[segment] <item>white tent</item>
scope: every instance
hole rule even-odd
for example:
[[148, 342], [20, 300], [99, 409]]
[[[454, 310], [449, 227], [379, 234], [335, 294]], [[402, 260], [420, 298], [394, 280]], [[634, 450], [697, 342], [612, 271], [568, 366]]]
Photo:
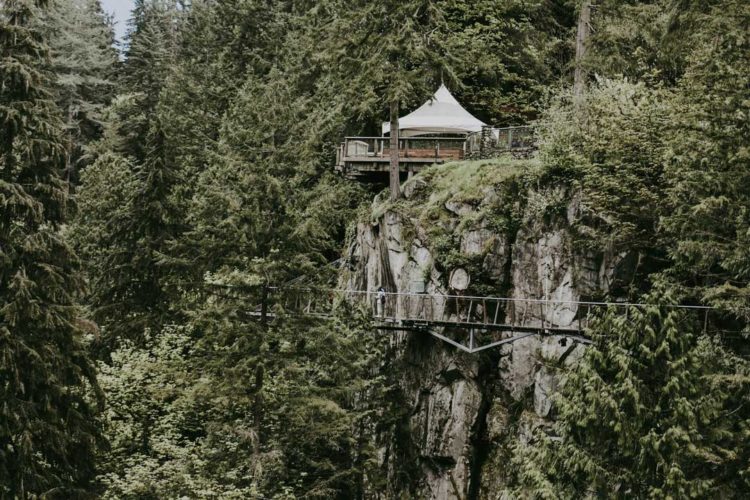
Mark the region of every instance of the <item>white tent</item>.
[[[401, 137], [409, 137], [430, 134], [467, 134], [480, 131], [485, 124], [465, 110], [452, 95], [445, 85], [441, 85], [432, 98], [416, 110], [406, 116], [399, 118], [399, 132]], [[382, 132], [384, 136], [390, 132], [390, 122], [384, 122], [382, 126]]]

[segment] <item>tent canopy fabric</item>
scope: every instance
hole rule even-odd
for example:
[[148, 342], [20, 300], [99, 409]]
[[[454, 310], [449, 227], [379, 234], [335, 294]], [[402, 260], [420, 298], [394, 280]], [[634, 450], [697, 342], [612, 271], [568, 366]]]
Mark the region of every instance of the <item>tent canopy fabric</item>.
[[[467, 134], [480, 131], [485, 124], [465, 110], [452, 95], [445, 85], [441, 85], [432, 98], [411, 113], [399, 119], [399, 135], [403, 137], [409, 137], [430, 134]], [[384, 136], [390, 132], [390, 122], [384, 122], [382, 126], [382, 132]]]

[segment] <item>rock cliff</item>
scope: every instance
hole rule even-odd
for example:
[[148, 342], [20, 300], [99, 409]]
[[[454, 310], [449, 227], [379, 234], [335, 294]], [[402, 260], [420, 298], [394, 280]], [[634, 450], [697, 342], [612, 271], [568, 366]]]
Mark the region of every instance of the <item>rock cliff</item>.
[[[393, 205], [376, 199], [370, 212], [356, 226], [346, 251], [342, 285], [352, 290], [417, 291], [442, 295], [450, 294], [449, 276], [456, 268], [465, 270], [470, 280], [468, 294], [571, 301], [605, 296], [621, 274], [625, 256], [579, 249], [574, 234], [581, 223], [580, 200], [573, 189], [547, 182], [533, 160], [490, 162], [467, 162], [434, 167], [409, 180], [404, 187], [405, 199]], [[371, 498], [390, 498], [402, 495], [441, 499], [505, 498], [510, 443], [528, 438], [536, 427], [546, 425], [555, 412], [551, 397], [563, 382], [565, 369], [574, 368], [586, 348], [575, 341], [559, 337], [528, 337], [479, 354], [466, 354], [441, 341], [418, 333], [394, 332], [392, 361], [398, 365], [397, 380], [405, 406], [402, 421], [378, 431], [373, 439], [380, 452], [383, 469], [388, 471], [387, 490], [369, 491]], [[536, 319], [570, 325], [576, 314], [575, 306], [565, 305], [537, 313]]]

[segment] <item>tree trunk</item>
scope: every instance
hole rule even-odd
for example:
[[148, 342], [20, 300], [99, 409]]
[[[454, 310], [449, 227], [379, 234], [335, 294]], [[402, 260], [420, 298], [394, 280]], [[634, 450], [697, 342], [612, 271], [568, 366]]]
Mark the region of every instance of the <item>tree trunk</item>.
[[399, 102], [395, 100], [390, 103], [390, 167], [389, 171], [391, 200], [397, 200], [400, 196], [400, 179], [399, 156], [399, 123], [398, 119], [399, 107]]
[[261, 327], [265, 330], [267, 326], [267, 313], [268, 309], [267, 305], [268, 299], [268, 285], [264, 282], [261, 289]]
[[581, 8], [579, 16], [576, 41], [575, 67], [574, 80], [574, 96], [580, 96], [584, 93], [586, 75], [582, 65], [586, 52], [586, 45], [590, 32], [591, 1], [587, 0], [583, 0], [581, 4]]

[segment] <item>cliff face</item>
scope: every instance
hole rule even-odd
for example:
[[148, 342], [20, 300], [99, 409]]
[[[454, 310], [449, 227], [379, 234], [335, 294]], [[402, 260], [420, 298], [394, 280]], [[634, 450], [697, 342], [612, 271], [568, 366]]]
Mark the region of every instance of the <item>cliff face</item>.
[[[405, 187], [405, 200], [395, 205], [380, 205], [376, 199], [369, 221], [358, 223], [346, 253], [347, 267], [340, 280], [347, 289], [375, 291], [380, 285], [391, 291], [424, 291], [430, 294], [449, 294], [448, 277], [455, 268], [466, 269], [471, 281], [467, 294], [573, 301], [604, 295], [621, 270], [624, 256], [579, 250], [574, 243], [574, 229], [580, 222], [580, 202], [574, 192], [560, 187], [545, 187], [533, 162], [490, 162], [438, 166], [410, 180]], [[393, 334], [393, 363], [399, 367], [395, 376], [406, 406], [402, 421], [372, 436], [388, 476], [388, 491], [369, 491], [369, 497], [389, 498], [403, 494], [427, 498], [503, 498], [510, 444], [528, 438], [535, 427], [547, 424], [554, 411], [551, 396], [564, 381], [563, 371], [576, 365], [584, 350], [583, 344], [559, 337], [528, 337], [479, 354], [467, 354], [424, 334], [401, 332]], [[576, 314], [575, 306], [568, 305], [527, 312], [535, 321], [554, 321], [560, 325], [571, 324]]]

